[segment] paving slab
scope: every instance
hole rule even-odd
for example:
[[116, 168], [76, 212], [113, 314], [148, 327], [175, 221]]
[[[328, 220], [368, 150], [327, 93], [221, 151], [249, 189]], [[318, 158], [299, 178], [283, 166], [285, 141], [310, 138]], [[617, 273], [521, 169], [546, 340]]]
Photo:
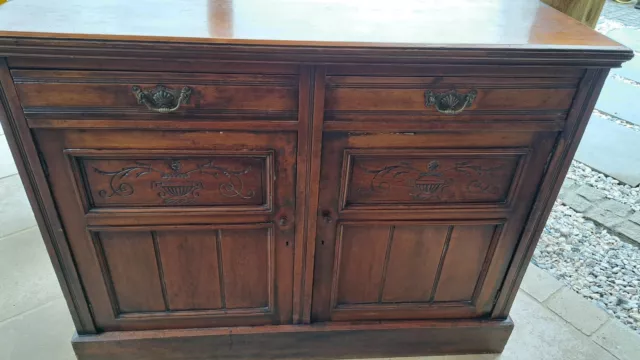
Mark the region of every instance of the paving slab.
[[640, 225], [640, 211], [639, 211], [637, 212], [636, 212], [628, 218], [631, 221], [635, 223]]
[[562, 283], [547, 272], [530, 263], [521, 284], [521, 289], [539, 301], [542, 302], [546, 300], [554, 293], [564, 286]]
[[621, 223], [625, 220], [624, 218], [619, 216], [612, 212], [598, 207], [594, 207], [586, 212], [585, 215], [588, 218], [608, 228], [611, 228]]
[[639, 244], [640, 244], [640, 225], [630, 221], [625, 221], [613, 227], [615, 228], [613, 229], [626, 237]]
[[609, 320], [609, 315], [604, 311], [569, 288], [565, 287], [559, 291], [552, 295], [545, 303], [550, 309], [583, 333], [587, 335], [591, 335]]
[[0, 178], [2, 178], [16, 174], [17, 174], [17, 170], [7, 142], [5, 136], [0, 135]]
[[610, 352], [621, 360], [636, 360], [640, 359], [640, 336], [624, 325], [616, 320], [612, 319], [596, 332], [592, 337], [595, 342]]
[[573, 209], [578, 212], [584, 212], [588, 210], [593, 207], [593, 204], [583, 197], [574, 192], [568, 192], [561, 195], [560, 198], [565, 204], [569, 206]]
[[640, 103], [636, 100], [640, 98], [640, 86], [627, 83], [615, 78], [610, 75], [607, 79], [595, 107], [596, 109], [635, 124], [640, 125]]
[[[632, 49], [637, 52], [640, 52], [640, 29], [626, 28], [620, 28], [607, 32], [606, 36]], [[640, 23], [636, 25], [640, 26]]]
[[576, 190], [577, 194], [578, 194], [583, 197], [592, 202], [596, 202], [605, 198], [606, 194], [599, 190], [598, 190], [591, 186], [587, 185], [582, 185]]
[[5, 360], [75, 360], [76, 358], [71, 347], [71, 338], [74, 331], [72, 319], [64, 299], [58, 299], [32, 311], [4, 322], [0, 322], [0, 359]]
[[626, 217], [632, 213], [632, 208], [628, 205], [622, 203], [612, 199], [607, 199], [597, 205], [598, 207], [602, 209], [610, 212], [622, 217]]
[[[640, 184], [640, 139], [640, 132], [624, 127], [596, 115], [592, 115], [576, 155], [576, 159], [586, 165], [634, 187]], [[640, 91], [635, 101], [640, 108]], [[640, 116], [640, 110], [636, 113]]]
[[36, 222], [21, 181], [17, 174], [12, 176], [0, 179], [0, 238], [5, 236], [36, 225]]
[[614, 360], [616, 358], [596, 344], [587, 336], [570, 325], [564, 320], [521, 290], [517, 296], [512, 309], [511, 315], [515, 323], [515, 328], [502, 356], [497, 359], [504, 360]]
[[[640, 29], [622, 28], [608, 32], [606, 35], [630, 48], [631, 48], [636, 52], [640, 52]], [[612, 73], [635, 81], [640, 82], [640, 56], [636, 55], [632, 60], [623, 64], [621, 68], [612, 69]], [[632, 10], [636, 15], [640, 15], [640, 11], [636, 10]], [[636, 25], [640, 27], [640, 22]]]
[[0, 322], [43, 305], [63, 296], [38, 228], [32, 228], [0, 240]]

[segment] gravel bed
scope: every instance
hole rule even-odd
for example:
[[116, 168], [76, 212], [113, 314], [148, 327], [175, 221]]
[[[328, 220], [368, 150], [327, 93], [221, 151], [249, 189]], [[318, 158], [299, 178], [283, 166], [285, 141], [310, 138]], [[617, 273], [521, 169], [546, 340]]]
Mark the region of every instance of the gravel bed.
[[640, 249], [622, 241], [610, 233], [607, 229], [593, 223], [558, 200], [555, 204], [536, 249], [532, 261], [537, 265], [568, 285], [586, 298], [591, 300], [610, 314], [621, 320], [625, 324], [640, 333]]
[[567, 179], [572, 179], [578, 184], [587, 184], [605, 193], [606, 197], [628, 205], [635, 211], [640, 211], [640, 188], [634, 187], [621, 183], [617, 180], [600, 173], [577, 161], [573, 161], [571, 166], [567, 175]]

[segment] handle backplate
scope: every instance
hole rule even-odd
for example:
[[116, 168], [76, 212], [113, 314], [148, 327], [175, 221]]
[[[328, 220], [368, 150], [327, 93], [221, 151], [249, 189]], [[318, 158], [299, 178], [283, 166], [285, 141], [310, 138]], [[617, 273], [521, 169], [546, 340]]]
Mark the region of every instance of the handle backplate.
[[171, 89], [162, 85], [158, 85], [152, 89], [143, 89], [138, 86], [133, 86], [132, 91], [136, 97], [139, 104], [144, 104], [149, 110], [160, 113], [172, 113], [179, 109], [182, 104], [187, 104], [193, 89], [185, 86], [180, 90]]
[[472, 90], [465, 94], [460, 93], [455, 90], [439, 93], [435, 93], [429, 90], [425, 92], [425, 104], [427, 107], [434, 106], [438, 112], [449, 115], [453, 115], [458, 114], [465, 110], [467, 107], [471, 106], [477, 95], [477, 90]]

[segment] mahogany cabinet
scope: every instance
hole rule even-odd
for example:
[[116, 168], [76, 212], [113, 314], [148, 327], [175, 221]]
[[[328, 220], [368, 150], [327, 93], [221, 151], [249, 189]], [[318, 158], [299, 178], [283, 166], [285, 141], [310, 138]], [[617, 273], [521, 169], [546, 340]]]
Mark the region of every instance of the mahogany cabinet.
[[[464, 6], [434, 2], [379, 3], [275, 2], [292, 13], [275, 13], [256, 0], [186, 3], [182, 12], [168, 13], [146, 1], [118, 9], [88, 3], [86, 12], [69, 24], [51, 18], [24, 22], [25, 9], [11, 2], [0, 9], [0, 117], [78, 332], [72, 341], [78, 359], [271, 359], [379, 357], [490, 352], [501, 352], [513, 328], [508, 312], [609, 69], [632, 57], [631, 51], [540, 3], [525, 0], [476, 2]], [[442, 15], [453, 12], [476, 32], [462, 31], [443, 21]], [[104, 34], [123, 17], [136, 23]], [[45, 2], [28, 0], [29, 5], [47, 10]], [[399, 30], [394, 19], [403, 21], [407, 28]], [[102, 19], [93, 25], [91, 11]], [[53, 26], [45, 33], [42, 22]]]

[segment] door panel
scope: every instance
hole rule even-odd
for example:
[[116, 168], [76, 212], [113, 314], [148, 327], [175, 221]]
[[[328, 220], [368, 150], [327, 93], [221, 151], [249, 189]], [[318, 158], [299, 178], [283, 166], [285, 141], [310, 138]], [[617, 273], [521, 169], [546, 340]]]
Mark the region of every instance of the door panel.
[[476, 136], [461, 132], [393, 134], [369, 134], [325, 132], [323, 142], [322, 163], [314, 273], [312, 321], [336, 321], [398, 319], [465, 318], [486, 316], [491, 310], [516, 244], [555, 137], [553, 133], [516, 133]]
[[193, 154], [188, 157], [175, 154], [169, 159], [141, 158], [140, 154], [130, 153], [127, 159], [117, 159], [125, 154], [121, 152], [112, 153], [112, 158], [105, 154], [100, 154], [101, 158], [96, 158], [94, 154], [82, 154], [72, 151], [88, 191], [87, 195], [92, 208], [133, 206], [144, 207], [156, 207], [178, 205], [205, 206], [264, 205], [264, 200], [272, 194], [265, 194], [266, 162], [270, 160], [270, 156], [261, 157], [231, 156], [199, 157]]
[[289, 323], [292, 317], [295, 204], [295, 168], [297, 136], [294, 132], [262, 133], [164, 131], [71, 130], [35, 130], [45, 162], [50, 170], [49, 178], [98, 329], [108, 331], [276, 324]]
[[337, 304], [374, 303], [378, 301], [383, 284], [384, 266], [390, 233], [389, 226], [371, 226], [362, 227], [345, 226], [340, 229], [341, 234], [336, 246], [336, 263], [337, 267], [334, 281], [337, 285]]
[[154, 231], [157, 244], [156, 251], [162, 271], [166, 292], [167, 307], [172, 310], [189, 310], [218, 309], [223, 308], [224, 295], [221, 290], [220, 277], [219, 271], [220, 267], [218, 248], [220, 230], [206, 230], [186, 232], [174, 231]]
[[118, 316], [137, 313], [212, 310], [252, 309], [256, 314], [274, 311], [273, 299], [274, 283], [273, 245], [271, 226], [266, 225], [236, 225], [230, 227], [203, 229], [160, 230], [120, 231], [101, 231], [95, 233], [98, 251], [103, 255], [103, 273], [112, 293], [111, 302]]
[[269, 264], [272, 257], [269, 235], [263, 230], [242, 230], [244, 231], [220, 232], [220, 258], [222, 265], [222, 275], [225, 298], [225, 304], [227, 309], [268, 307], [270, 303], [269, 296], [273, 291], [270, 279], [274, 268]]
[[104, 263], [105, 280], [110, 283], [114, 293], [113, 304], [119, 314], [140, 312], [165, 311], [165, 306], [159, 270], [157, 266], [153, 240], [150, 233], [130, 232], [107, 232], [97, 233], [99, 245], [104, 255]]
[[441, 265], [441, 273], [434, 286], [433, 301], [437, 302], [454, 301], [473, 301], [473, 295], [485, 265], [485, 260], [490, 262], [492, 253], [488, 252], [496, 230], [496, 225], [477, 225], [473, 226], [454, 226], [444, 250]]
[[[422, 302], [430, 300], [438, 272], [439, 264], [446, 242], [449, 237], [450, 226], [428, 226], [410, 225], [406, 226], [392, 227], [393, 235], [390, 241], [385, 280], [381, 298], [381, 302]], [[416, 277], [422, 281], [411, 281]]]

